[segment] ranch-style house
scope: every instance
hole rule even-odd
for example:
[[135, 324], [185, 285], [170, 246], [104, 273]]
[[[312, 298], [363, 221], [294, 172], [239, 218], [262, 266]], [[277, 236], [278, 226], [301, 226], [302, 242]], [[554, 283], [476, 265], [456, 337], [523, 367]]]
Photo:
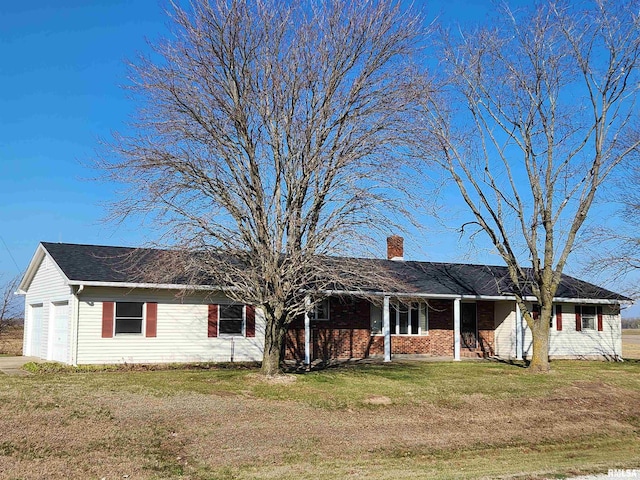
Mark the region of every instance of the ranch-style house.
[[[138, 250], [133, 248], [41, 242], [38, 247], [19, 287], [25, 298], [24, 354], [72, 365], [88, 364], [256, 361], [262, 360], [264, 337], [264, 318], [259, 307], [235, 303], [227, 298], [221, 289], [208, 285], [162, 284], [132, 279], [121, 266], [122, 259]], [[317, 360], [356, 359], [376, 356], [388, 361], [405, 356], [472, 357], [496, 357], [504, 359], [522, 359], [531, 356], [531, 334], [510, 291], [506, 268], [499, 266], [408, 261], [404, 259], [402, 237], [392, 236], [387, 239], [388, 259], [358, 259], [384, 269], [391, 277], [402, 279], [403, 291], [369, 291], [365, 297], [358, 291], [326, 291], [321, 302], [306, 315], [290, 325], [286, 345], [285, 358], [307, 364]], [[554, 301], [554, 312], [550, 327], [550, 357], [621, 359], [621, 305], [631, 302], [628, 298], [584, 281], [564, 275]], [[532, 312], [536, 312], [535, 297], [527, 296]]]

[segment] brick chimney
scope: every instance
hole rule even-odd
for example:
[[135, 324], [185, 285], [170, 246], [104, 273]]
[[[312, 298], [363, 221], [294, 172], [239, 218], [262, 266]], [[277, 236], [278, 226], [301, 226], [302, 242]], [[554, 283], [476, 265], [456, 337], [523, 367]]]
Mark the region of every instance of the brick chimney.
[[404, 260], [403, 244], [404, 240], [403, 237], [396, 235], [391, 236], [387, 237], [387, 258], [390, 260]]

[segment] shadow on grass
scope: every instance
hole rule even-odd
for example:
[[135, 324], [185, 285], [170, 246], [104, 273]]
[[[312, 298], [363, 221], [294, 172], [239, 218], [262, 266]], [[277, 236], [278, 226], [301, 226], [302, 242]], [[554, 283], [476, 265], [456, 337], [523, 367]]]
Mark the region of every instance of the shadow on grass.
[[488, 360], [496, 363], [527, 369], [531, 363], [530, 360], [519, 360], [507, 359], [494, 357]]
[[330, 361], [314, 361], [310, 366], [302, 363], [290, 364], [286, 364], [283, 369], [284, 373], [299, 374], [303, 374], [322, 371], [345, 371], [359, 369], [382, 368], [389, 371], [394, 370], [417, 370], [421, 367], [419, 362], [398, 361], [394, 362], [386, 363], [381, 360], [366, 358], [364, 359], [334, 360]]
[[531, 361], [525, 360], [518, 361], [494, 358], [480, 359], [472, 361], [462, 362], [456, 362], [452, 359], [447, 361], [421, 360], [395, 360], [392, 362], [385, 362], [380, 359], [365, 358], [365, 359], [334, 360], [326, 361], [315, 360], [310, 366], [303, 363], [288, 363], [283, 366], [283, 372], [293, 374], [303, 374], [322, 371], [342, 371], [358, 369], [379, 369], [387, 371], [404, 370], [417, 371], [423, 369], [425, 365], [436, 365], [440, 364], [455, 365], [464, 365], [493, 363], [511, 366], [522, 369], [527, 369]]
[[632, 365], [636, 365], [640, 366], [640, 359], [625, 359], [624, 358], [623, 363]]

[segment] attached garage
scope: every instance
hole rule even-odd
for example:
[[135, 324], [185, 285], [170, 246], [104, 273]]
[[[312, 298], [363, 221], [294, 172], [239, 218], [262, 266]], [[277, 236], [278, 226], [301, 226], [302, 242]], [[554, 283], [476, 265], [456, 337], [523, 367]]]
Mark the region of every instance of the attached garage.
[[25, 331], [23, 345], [24, 355], [67, 363], [71, 363], [71, 337], [73, 333], [72, 324], [73, 298], [71, 294], [72, 290], [56, 263], [49, 257], [43, 249], [38, 249], [21, 284], [20, 289], [25, 295]]

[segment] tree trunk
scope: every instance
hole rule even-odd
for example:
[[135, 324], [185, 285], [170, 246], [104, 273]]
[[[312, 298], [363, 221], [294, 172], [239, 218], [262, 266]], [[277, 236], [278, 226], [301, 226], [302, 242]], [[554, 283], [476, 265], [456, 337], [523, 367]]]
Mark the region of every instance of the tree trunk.
[[266, 322], [264, 348], [263, 358], [261, 372], [265, 375], [271, 376], [276, 375], [282, 372], [281, 365], [283, 358], [283, 351], [284, 341], [286, 334], [286, 330], [285, 322], [281, 319], [271, 318], [267, 315]]
[[529, 367], [532, 372], [537, 373], [546, 373], [550, 371], [549, 356], [549, 323], [551, 316], [550, 310], [543, 308], [538, 317], [532, 320], [531, 326], [533, 341], [533, 349], [531, 362]]

